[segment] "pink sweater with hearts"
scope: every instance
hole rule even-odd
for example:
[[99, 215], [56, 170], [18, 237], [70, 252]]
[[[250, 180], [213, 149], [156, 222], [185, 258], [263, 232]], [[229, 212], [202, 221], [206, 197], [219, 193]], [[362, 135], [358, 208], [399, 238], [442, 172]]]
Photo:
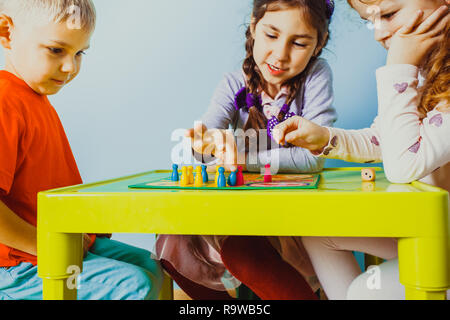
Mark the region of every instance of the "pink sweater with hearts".
[[338, 159], [355, 162], [368, 163], [383, 162], [386, 175], [389, 180], [394, 183], [408, 183], [417, 180], [443, 188], [450, 192], [450, 101], [443, 101], [423, 119], [418, 110], [420, 95], [418, 90], [419, 82], [419, 69], [411, 65], [388, 65], [377, 70], [377, 76], [379, 103], [378, 116], [370, 128], [359, 130], [346, 130], [334, 128], [329, 128], [331, 135], [329, 144], [319, 157]]

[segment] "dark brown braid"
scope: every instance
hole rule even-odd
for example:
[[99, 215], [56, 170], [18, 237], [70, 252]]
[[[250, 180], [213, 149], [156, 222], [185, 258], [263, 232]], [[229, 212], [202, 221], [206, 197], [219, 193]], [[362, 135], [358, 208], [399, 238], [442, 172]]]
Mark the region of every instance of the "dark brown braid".
[[[246, 49], [246, 57], [243, 64], [243, 70], [247, 77], [247, 93], [254, 94], [256, 97], [259, 93], [258, 91], [261, 85], [264, 81], [263, 75], [261, 73], [253, 57], [253, 53], [254, 41], [251, 31], [251, 27], [249, 27], [246, 33], [247, 40], [245, 45]], [[257, 130], [266, 128], [266, 118], [262, 112], [258, 108], [258, 106], [249, 106], [249, 117], [247, 122], [244, 127], [244, 130], [253, 129]]]
[[[246, 76], [247, 84], [247, 92], [256, 96], [260, 94], [259, 89], [266, 90], [266, 83], [253, 57], [254, 40], [252, 35], [251, 28], [257, 24], [264, 16], [267, 11], [275, 11], [290, 8], [300, 8], [305, 11], [307, 17], [309, 16], [308, 22], [318, 31], [318, 44], [320, 48], [319, 52], [311, 59], [307, 67], [302, 73], [291, 79], [286, 84], [289, 93], [286, 102], [289, 106], [293, 102], [299, 93], [313, 64], [322, 52], [322, 48], [325, 47], [329, 39], [329, 33], [328, 29], [329, 23], [329, 10], [327, 9], [326, 0], [254, 0], [253, 10], [252, 19], [253, 17], [252, 25], [248, 27], [246, 34], [246, 57], [243, 64], [243, 70]], [[267, 128], [267, 120], [261, 109], [258, 109], [259, 106], [249, 106], [249, 117], [244, 127], [244, 130], [253, 129], [258, 130]], [[286, 113], [280, 112], [278, 119], [280, 122], [285, 117]]]

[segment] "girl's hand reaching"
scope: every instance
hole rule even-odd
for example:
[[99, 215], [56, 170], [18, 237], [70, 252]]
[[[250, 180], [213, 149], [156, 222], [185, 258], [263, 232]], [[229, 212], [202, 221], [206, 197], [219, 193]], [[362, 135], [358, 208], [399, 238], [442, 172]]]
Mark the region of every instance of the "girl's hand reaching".
[[[194, 127], [186, 132], [186, 137], [191, 138], [192, 147], [194, 151], [207, 157], [211, 157], [211, 155], [218, 159], [218, 161], [215, 165], [223, 166], [228, 171], [235, 171], [239, 165], [243, 166], [245, 172], [245, 156], [238, 153], [238, 150], [234, 136], [231, 130], [209, 129], [204, 125], [198, 122]], [[211, 166], [208, 171], [216, 171]]]
[[273, 131], [274, 140], [281, 145], [289, 143], [298, 147], [307, 149], [314, 153], [320, 154], [328, 144], [330, 139], [330, 135], [329, 130], [299, 116], [295, 116], [276, 126]]
[[397, 31], [393, 38], [388, 52], [387, 65], [394, 64], [408, 64], [420, 67], [429, 52], [440, 43], [444, 40], [445, 31], [449, 24], [449, 10], [447, 6], [442, 6], [420, 23], [420, 21], [423, 16], [423, 11], [418, 11], [414, 16], [409, 23]]

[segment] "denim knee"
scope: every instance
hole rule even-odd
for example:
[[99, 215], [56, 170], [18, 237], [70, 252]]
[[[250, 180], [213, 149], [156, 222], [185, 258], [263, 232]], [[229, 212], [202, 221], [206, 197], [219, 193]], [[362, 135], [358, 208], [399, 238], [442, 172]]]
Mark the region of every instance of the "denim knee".
[[148, 271], [143, 268], [136, 266], [130, 266], [124, 275], [124, 278], [121, 282], [121, 287], [126, 288], [126, 289], [123, 293], [122, 299], [133, 300], [153, 300], [157, 299], [162, 285], [162, 275], [156, 275]]

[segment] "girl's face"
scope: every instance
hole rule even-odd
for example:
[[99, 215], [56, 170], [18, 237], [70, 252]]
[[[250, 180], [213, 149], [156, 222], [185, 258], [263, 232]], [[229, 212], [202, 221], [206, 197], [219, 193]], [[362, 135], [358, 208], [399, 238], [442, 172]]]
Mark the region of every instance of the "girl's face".
[[424, 11], [423, 20], [427, 18], [431, 14], [442, 5], [447, 2], [444, 0], [384, 0], [371, 6], [360, 2], [360, 0], [351, 0], [349, 1], [352, 6], [360, 15], [362, 19], [372, 22], [375, 26], [375, 40], [379, 42], [384, 48], [389, 49], [392, 36], [402, 27], [410, 21], [418, 10]]
[[303, 13], [300, 9], [286, 9], [288, 10], [272, 11], [266, 12], [264, 16], [256, 25], [252, 24], [252, 33], [254, 41], [254, 46], [253, 53], [254, 59], [267, 84], [267, 93], [273, 97], [279, 92], [283, 84], [304, 71], [313, 55], [318, 51], [318, 32], [307, 23]]

